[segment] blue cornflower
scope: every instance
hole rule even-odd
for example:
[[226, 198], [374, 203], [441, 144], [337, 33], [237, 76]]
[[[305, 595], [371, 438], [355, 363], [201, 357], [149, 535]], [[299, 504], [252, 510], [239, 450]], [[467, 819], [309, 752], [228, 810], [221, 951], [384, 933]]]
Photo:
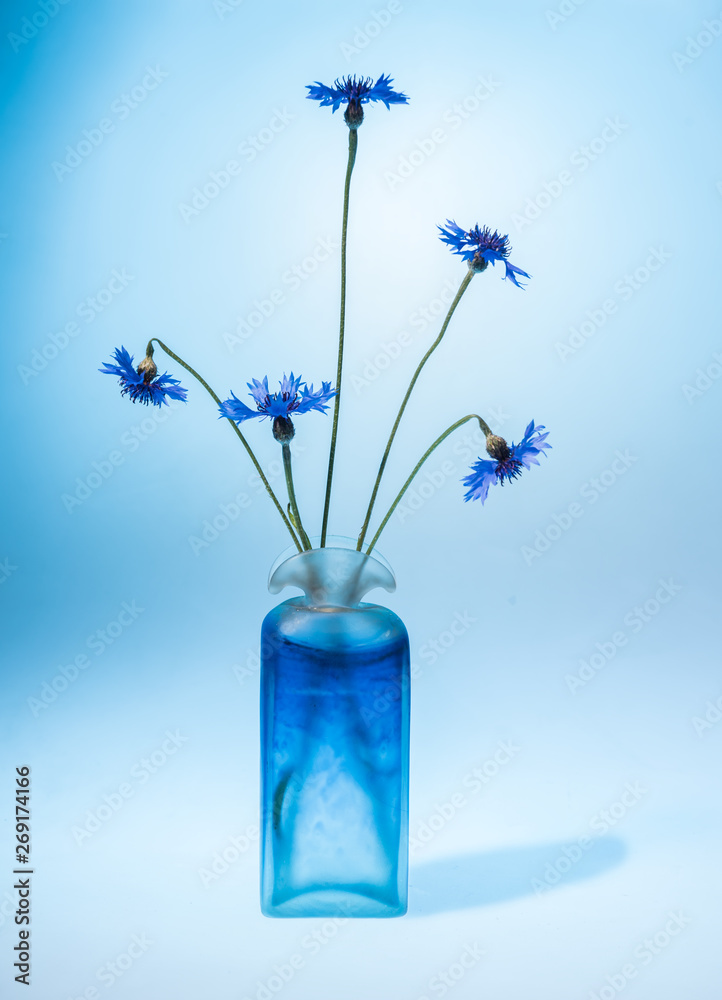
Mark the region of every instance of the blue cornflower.
[[381, 101], [389, 110], [391, 104], [408, 104], [408, 98], [405, 94], [394, 91], [391, 85], [394, 81], [390, 76], [382, 74], [374, 84], [371, 77], [357, 79], [355, 76], [336, 79], [333, 88], [316, 81], [314, 85], [306, 85], [309, 92], [306, 98], [319, 101], [321, 106], [331, 106], [334, 113], [343, 102], [348, 104], [344, 117], [350, 128], [357, 128], [363, 122], [363, 111], [362, 104], [371, 101]]
[[220, 415], [239, 423], [252, 418], [273, 418], [273, 432], [275, 438], [283, 443], [290, 440], [295, 432], [290, 416], [316, 410], [324, 413], [328, 410], [329, 400], [336, 395], [336, 390], [331, 389], [331, 382], [322, 382], [321, 388], [317, 390], [303, 382], [301, 376], [295, 378], [292, 372], [288, 378], [285, 374], [280, 382], [280, 392], [270, 393], [267, 376], [261, 381], [254, 379], [247, 384], [256, 405], [255, 411], [231, 393], [232, 398], [224, 401], [220, 406]]
[[503, 262], [506, 269], [505, 278], [509, 278], [518, 288], [524, 288], [515, 275], [531, 278], [528, 274], [510, 263], [507, 259], [511, 251], [508, 235], [501, 236], [498, 231], [492, 231], [486, 226], [482, 229], [477, 225], [469, 231], [464, 231], [453, 221], [447, 219], [447, 229], [438, 225], [441, 232], [440, 239], [451, 247], [453, 252], [460, 254], [473, 271], [484, 271], [490, 262], [493, 266], [498, 261]]
[[486, 440], [486, 449], [492, 460], [479, 458], [472, 466], [472, 472], [461, 481], [469, 488], [463, 499], [467, 500], [481, 499], [482, 505], [487, 498], [490, 486], [496, 483], [503, 484], [520, 476], [523, 469], [529, 469], [532, 464], [539, 464], [537, 456], [553, 446], [545, 442], [548, 435], [542, 424], [536, 428], [533, 419], [528, 425], [520, 443], [509, 446], [504, 439], [496, 435], [489, 435]]
[[181, 387], [179, 381], [165, 374], [157, 375], [157, 367], [150, 356], [146, 356], [136, 370], [133, 364], [133, 358], [123, 346], [114, 350], [115, 364], [104, 363], [99, 372], [118, 376], [122, 387], [121, 395], [129, 395], [132, 402], [139, 402], [147, 405], [151, 403], [158, 406], [167, 405], [166, 397], [183, 401], [187, 399], [187, 390]]

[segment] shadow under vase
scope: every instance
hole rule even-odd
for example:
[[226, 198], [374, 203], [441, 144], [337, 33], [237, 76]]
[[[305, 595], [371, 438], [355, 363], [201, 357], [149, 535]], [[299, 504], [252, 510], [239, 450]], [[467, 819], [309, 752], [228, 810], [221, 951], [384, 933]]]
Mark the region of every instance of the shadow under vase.
[[412, 858], [409, 881], [409, 916], [422, 916], [494, 904], [560, 889], [577, 882], [599, 876], [621, 864], [627, 853], [625, 842], [616, 837], [606, 836], [592, 842], [585, 850], [576, 843], [539, 845], [452, 856], [414, 864]]

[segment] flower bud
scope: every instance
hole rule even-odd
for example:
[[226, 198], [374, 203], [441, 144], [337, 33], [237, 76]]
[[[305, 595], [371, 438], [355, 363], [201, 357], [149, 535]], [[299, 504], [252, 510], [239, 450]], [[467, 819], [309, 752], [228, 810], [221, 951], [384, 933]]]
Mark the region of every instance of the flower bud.
[[272, 430], [275, 440], [282, 444], [286, 444], [291, 441], [295, 434], [295, 429], [293, 423], [289, 418], [282, 416], [276, 416], [273, 421]]
[[499, 462], [507, 460], [511, 456], [511, 451], [506, 441], [501, 437], [493, 434], [489, 434], [486, 439], [486, 450], [490, 457]]
[[362, 105], [359, 101], [352, 98], [348, 103], [347, 107], [344, 113], [344, 119], [347, 125], [351, 129], [357, 129], [363, 121], [364, 117], [364, 113]]
[[151, 356], [148, 354], [138, 366], [137, 370], [139, 374], [143, 374], [145, 384], [149, 383], [157, 375], [158, 371], [157, 367]]
[[470, 270], [476, 273], [480, 273], [486, 270], [488, 266], [488, 262], [478, 251], [470, 261], [468, 265]]

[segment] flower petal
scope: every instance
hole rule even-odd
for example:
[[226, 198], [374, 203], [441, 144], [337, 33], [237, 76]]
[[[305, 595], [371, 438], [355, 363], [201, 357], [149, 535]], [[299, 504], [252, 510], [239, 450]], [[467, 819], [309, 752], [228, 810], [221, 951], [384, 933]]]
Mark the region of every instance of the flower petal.
[[240, 400], [231, 392], [231, 399], [226, 400], [221, 403], [219, 409], [221, 417], [227, 418], [239, 423], [251, 418], [258, 417], [265, 417], [266, 415], [263, 411], [257, 410], [253, 410]]

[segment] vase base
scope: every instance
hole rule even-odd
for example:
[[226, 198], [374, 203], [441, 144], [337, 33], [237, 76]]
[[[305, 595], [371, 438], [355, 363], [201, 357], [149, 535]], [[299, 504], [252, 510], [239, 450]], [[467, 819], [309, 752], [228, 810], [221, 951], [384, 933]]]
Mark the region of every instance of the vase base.
[[340, 890], [316, 890], [293, 896], [277, 903], [263, 899], [261, 909], [266, 917], [281, 918], [328, 917], [343, 918], [386, 918], [403, 916], [407, 911], [407, 903], [398, 899], [393, 902], [386, 901], [357, 893]]

